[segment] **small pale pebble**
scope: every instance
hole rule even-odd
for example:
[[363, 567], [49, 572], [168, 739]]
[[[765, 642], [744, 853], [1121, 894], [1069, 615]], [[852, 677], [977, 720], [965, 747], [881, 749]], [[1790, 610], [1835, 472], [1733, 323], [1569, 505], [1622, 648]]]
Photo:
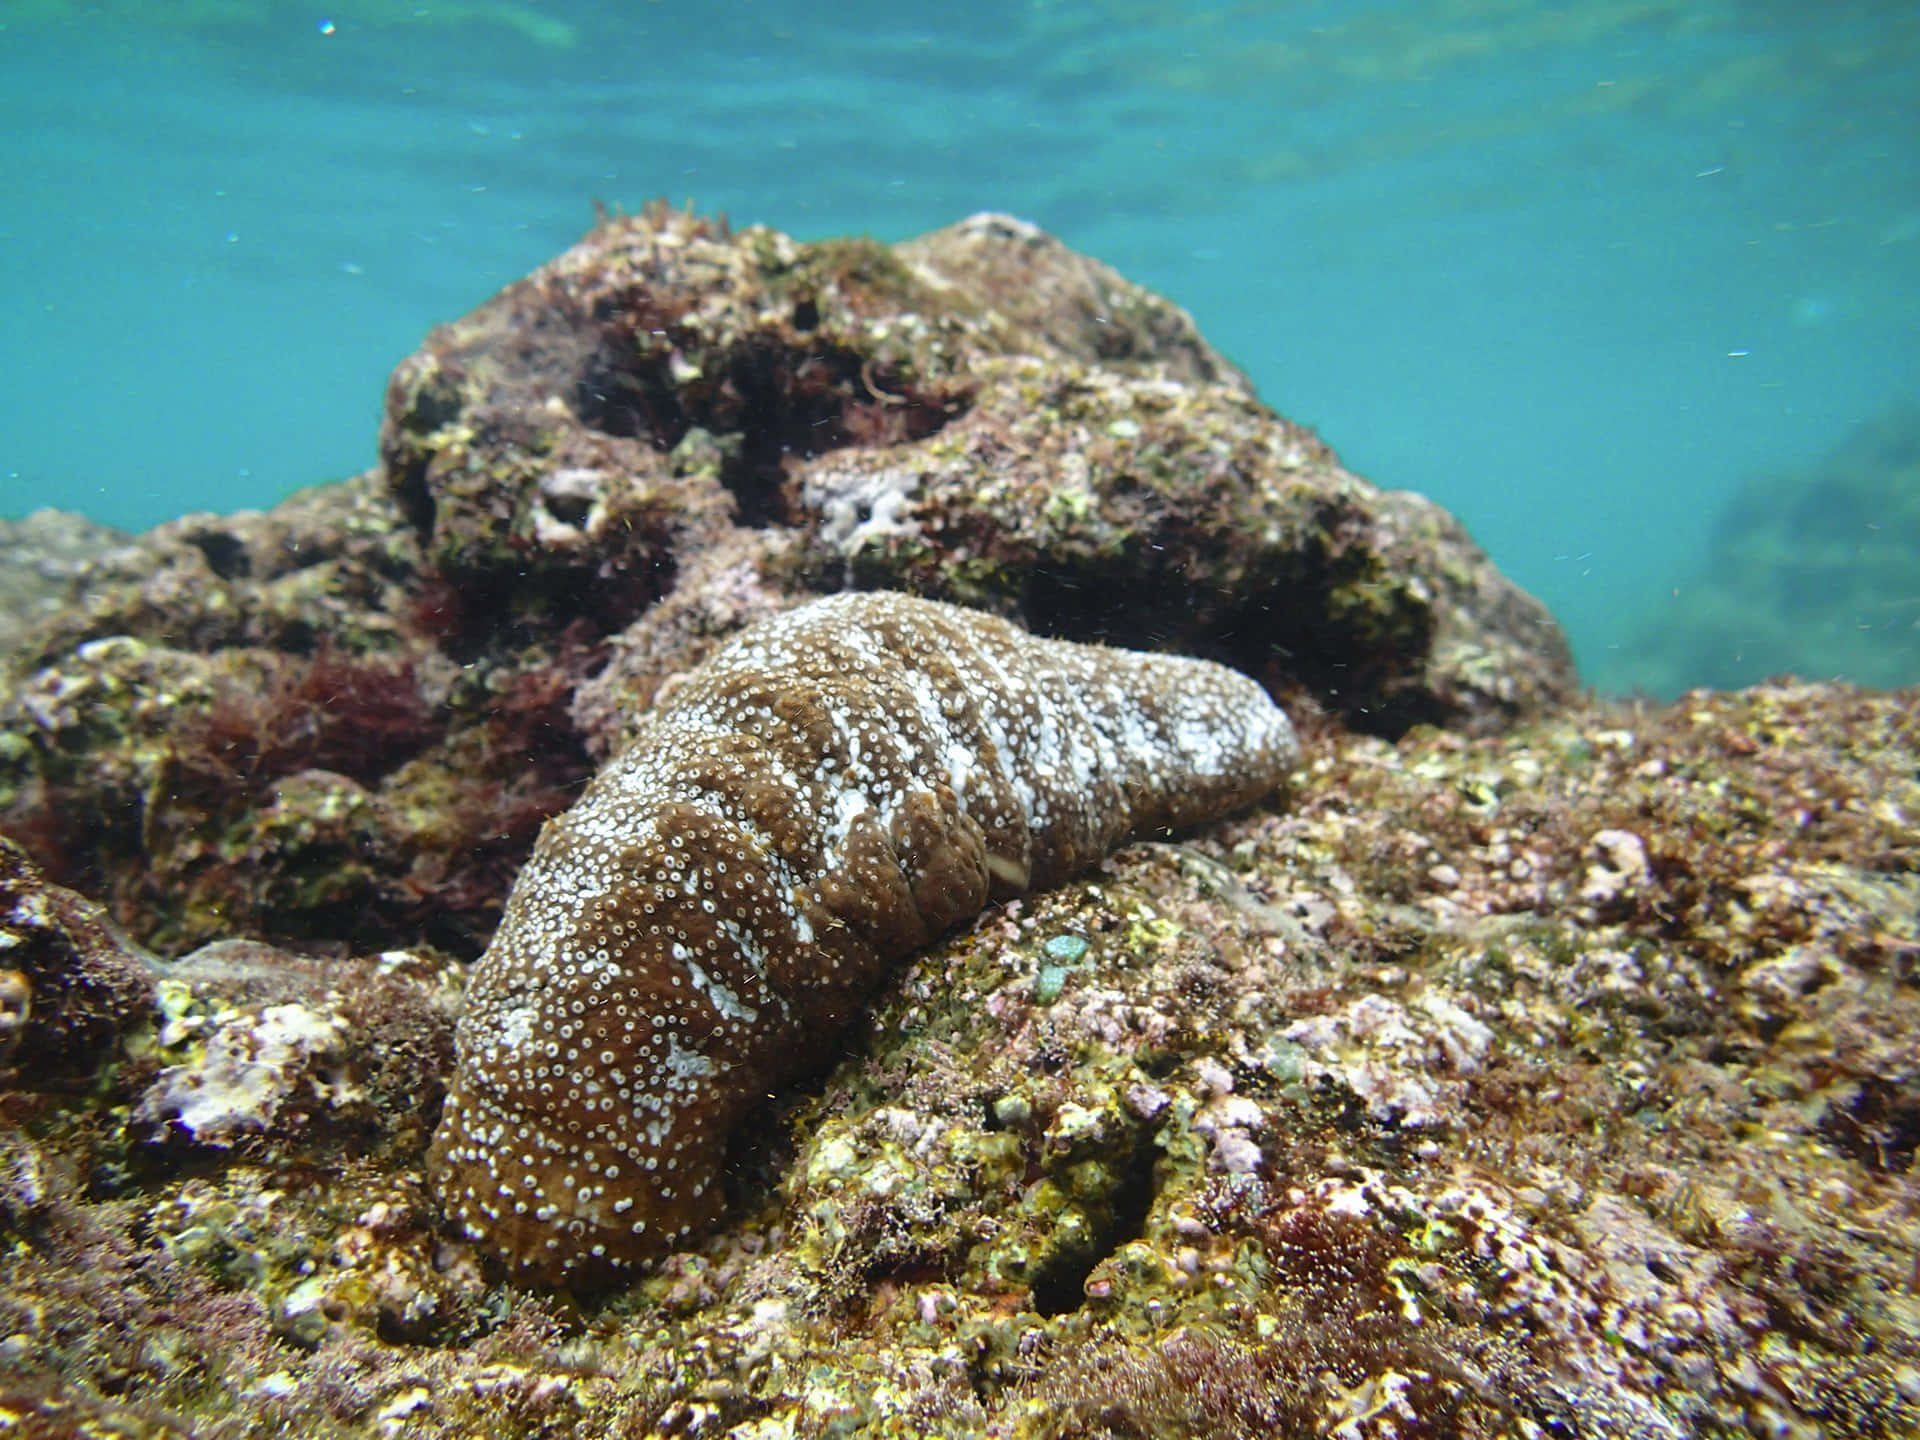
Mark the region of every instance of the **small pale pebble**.
[[1197, 1084], [1203, 1093], [1210, 1096], [1220, 1096], [1230, 1094], [1234, 1087], [1234, 1081], [1230, 1071], [1215, 1058], [1203, 1057], [1194, 1062], [1193, 1069]]
[[1212, 1171], [1229, 1174], [1252, 1174], [1260, 1168], [1261, 1154], [1258, 1145], [1242, 1132], [1229, 1130], [1220, 1132], [1214, 1138], [1208, 1164]]
[[1130, 1112], [1140, 1119], [1149, 1122], [1156, 1120], [1171, 1105], [1171, 1095], [1159, 1087], [1144, 1083], [1134, 1083], [1125, 1091], [1124, 1098]]

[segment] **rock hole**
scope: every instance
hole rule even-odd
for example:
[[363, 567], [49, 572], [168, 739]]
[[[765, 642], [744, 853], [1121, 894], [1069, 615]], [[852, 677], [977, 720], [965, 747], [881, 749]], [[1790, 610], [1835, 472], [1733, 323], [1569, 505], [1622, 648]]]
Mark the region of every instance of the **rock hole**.
[[578, 527], [588, 519], [592, 506], [592, 496], [570, 493], [545, 495], [546, 508], [553, 519], [562, 524]]
[[574, 390], [574, 410], [585, 424], [606, 435], [644, 440], [661, 453], [670, 452], [697, 426], [720, 440], [725, 460], [718, 477], [736, 499], [740, 523], [754, 528], [803, 520], [790, 494], [789, 475], [796, 466], [839, 448], [893, 446], [926, 439], [968, 410], [972, 388], [957, 380], [923, 384], [892, 362], [831, 341], [796, 346], [793, 336], [814, 331], [821, 322], [817, 304], [809, 299], [796, 303], [791, 331], [773, 329], [746, 335], [720, 349], [678, 323], [645, 324], [617, 319], [604, 322], [601, 343], [582, 368]]
[[1920, 1145], [1920, 1096], [1914, 1093], [1910, 1079], [1871, 1075], [1862, 1078], [1850, 1100], [1830, 1102], [1818, 1125], [1822, 1137], [1837, 1150], [1880, 1174], [1902, 1174], [1913, 1168]]
[[1085, 1303], [1085, 1284], [1095, 1268], [1124, 1245], [1141, 1237], [1156, 1190], [1154, 1177], [1156, 1150], [1150, 1131], [1141, 1129], [1132, 1152], [1118, 1172], [1115, 1185], [1105, 1198], [1105, 1224], [1094, 1228], [1083, 1246], [1063, 1247], [1035, 1269], [1029, 1290], [1033, 1309], [1046, 1318], [1076, 1311]]
[[204, 555], [210, 568], [223, 580], [247, 578], [251, 573], [251, 558], [244, 541], [230, 533], [222, 531], [203, 531], [187, 537]]

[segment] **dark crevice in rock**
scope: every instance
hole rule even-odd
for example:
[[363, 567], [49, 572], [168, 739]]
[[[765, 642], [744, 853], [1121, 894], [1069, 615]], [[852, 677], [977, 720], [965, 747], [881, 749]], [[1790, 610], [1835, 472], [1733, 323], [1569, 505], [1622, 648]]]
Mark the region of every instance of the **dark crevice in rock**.
[[1390, 621], [1392, 633], [1382, 636], [1372, 615], [1348, 625], [1328, 622], [1330, 588], [1325, 582], [1313, 581], [1259, 593], [1237, 612], [1241, 619], [1225, 624], [1214, 657], [1267, 681], [1306, 688], [1358, 732], [1394, 740], [1421, 723], [1445, 724], [1451, 717], [1430, 690], [1407, 682], [1432, 647], [1432, 616], [1417, 604], [1407, 603]]
[[1096, 1267], [1123, 1246], [1142, 1237], [1156, 1191], [1155, 1164], [1158, 1152], [1150, 1132], [1142, 1129], [1131, 1154], [1119, 1165], [1112, 1190], [1087, 1212], [1092, 1223], [1082, 1245], [1063, 1245], [1035, 1266], [1029, 1287], [1034, 1311], [1045, 1318], [1077, 1311], [1086, 1301], [1085, 1284]]
[[[739, 523], [753, 528], [804, 520], [788, 501], [787, 465], [847, 447], [881, 447], [923, 441], [965, 412], [969, 401], [963, 391], [921, 386], [886, 362], [843, 345], [824, 343], [797, 349], [781, 334], [761, 331], [720, 352], [701, 351], [693, 339], [671, 329], [643, 329], [629, 321], [609, 325], [575, 388], [575, 408], [584, 424], [611, 437], [643, 439], [660, 452], [671, 452], [694, 428], [741, 442], [723, 447], [727, 459], [718, 477], [737, 502]], [[804, 301], [796, 309], [796, 328], [805, 332], [819, 321]]]
[[431, 569], [422, 573], [415, 582], [406, 611], [411, 628], [432, 640], [450, 659], [465, 666], [482, 656], [513, 617], [515, 577], [476, 575], [461, 576]]
[[[1249, 586], [1236, 595], [1192, 577], [1206, 573], [1173, 557], [1141, 555], [1130, 566], [1136, 573], [1129, 582], [1116, 584], [1112, 557], [1084, 566], [1057, 563], [1035, 569], [1027, 581], [1020, 612], [1028, 628], [1057, 638], [1204, 656], [1252, 674], [1269, 684], [1302, 687], [1320, 696], [1354, 729], [1394, 740], [1419, 723], [1444, 723], [1450, 718], [1428, 690], [1406, 682], [1433, 646], [1432, 611], [1399, 583], [1338, 576], [1325, 564]], [[1347, 604], [1343, 591], [1361, 597], [1365, 604]]]
[[677, 571], [664, 538], [636, 553], [630, 552], [609, 562], [600, 573], [546, 572], [535, 578], [519, 571], [504, 574], [428, 572], [417, 583], [407, 609], [408, 622], [418, 633], [430, 637], [448, 657], [464, 665], [498, 651], [548, 643], [570, 625], [594, 641], [618, 632], [673, 589]]
[[417, 463], [400, 466], [389, 464], [389, 484], [398, 510], [417, 535], [423, 539], [433, 534], [437, 507], [426, 478], [426, 467], [424, 459]]
[[228, 531], [208, 530], [190, 534], [184, 537], [204, 555], [209, 566], [218, 577], [225, 580], [243, 579], [252, 574], [251, 557], [244, 539]]
[[1920, 1094], [1916, 1094], [1912, 1082], [1902, 1085], [1872, 1076], [1861, 1083], [1850, 1100], [1829, 1104], [1819, 1124], [1820, 1133], [1837, 1151], [1883, 1174], [1897, 1174], [1909, 1171], [1920, 1148]]

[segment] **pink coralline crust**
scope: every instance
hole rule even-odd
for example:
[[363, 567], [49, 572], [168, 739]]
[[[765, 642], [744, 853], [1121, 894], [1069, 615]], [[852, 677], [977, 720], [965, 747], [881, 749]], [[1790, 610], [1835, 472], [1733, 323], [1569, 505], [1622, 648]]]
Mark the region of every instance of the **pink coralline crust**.
[[743, 631], [671, 691], [575, 807], [546, 828], [472, 981], [458, 1035], [459, 1065], [429, 1161], [444, 1204], [464, 1230], [524, 1278], [567, 1286], [601, 1281], [683, 1239], [717, 1210], [716, 1166], [744, 1109], [810, 1067], [892, 965], [994, 900], [1054, 884], [1102, 859], [1128, 837], [1190, 825], [1252, 802], [1276, 788], [1298, 759], [1292, 727], [1254, 680], [1209, 662], [1040, 640], [988, 615], [895, 594], [832, 596]]

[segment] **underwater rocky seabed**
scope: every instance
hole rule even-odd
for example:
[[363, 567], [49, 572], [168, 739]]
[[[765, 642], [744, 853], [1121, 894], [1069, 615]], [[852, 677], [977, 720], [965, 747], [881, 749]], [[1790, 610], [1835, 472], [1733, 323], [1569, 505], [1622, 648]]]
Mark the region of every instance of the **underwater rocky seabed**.
[[[912, 242], [817, 244], [660, 209], [603, 223], [575, 249], [428, 341], [393, 374], [376, 470], [257, 514], [187, 517], [128, 543], [105, 537], [16, 572], [0, 718], [0, 1105], [0, 1415], [22, 1435], [784, 1435], [1897, 1436], [1920, 1430], [1920, 835], [1915, 695], [1786, 682], [1653, 707], [1583, 697], [1558, 629], [1430, 502], [1353, 478], [1317, 438], [1269, 412], [1177, 309], [1015, 220], [983, 216]], [[1296, 716], [1307, 757], [1282, 796], [1232, 820], [1131, 846], [1081, 880], [992, 910], [903, 966], [812, 1083], [774, 1099], [731, 1158], [726, 1223], [621, 1292], [580, 1298], [510, 1288], [440, 1219], [423, 1177], [463, 984], [526, 849], [662, 687], [744, 623], [845, 586], [902, 589], [1008, 614], [1038, 632], [1225, 659], [1263, 680]]]
[[1670, 613], [1645, 620], [1632, 640], [1654, 692], [1671, 694], [1694, 684], [1728, 688], [1763, 675], [1846, 676], [1857, 683], [1890, 687], [1912, 684], [1920, 674], [1920, 580], [1916, 580], [1916, 556], [1920, 556], [1920, 406], [1895, 407], [1862, 423], [1831, 453], [1807, 469], [1753, 477], [1739, 487], [1709, 535], [1703, 570], [1677, 588]]

